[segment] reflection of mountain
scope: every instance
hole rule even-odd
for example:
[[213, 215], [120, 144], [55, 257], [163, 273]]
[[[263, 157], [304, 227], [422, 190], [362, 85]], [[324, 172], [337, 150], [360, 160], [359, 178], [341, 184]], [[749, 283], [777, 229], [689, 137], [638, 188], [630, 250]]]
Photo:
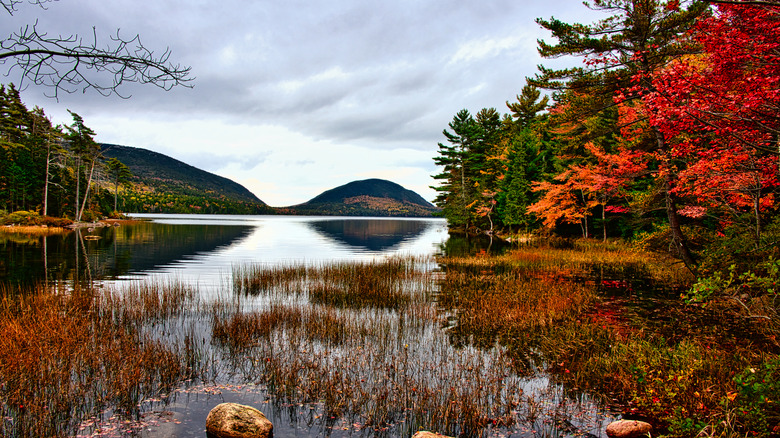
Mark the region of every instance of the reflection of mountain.
[[306, 223], [319, 234], [353, 247], [366, 249], [370, 251], [381, 251], [390, 249], [401, 244], [402, 242], [416, 238], [434, 224], [428, 221], [404, 220], [371, 220], [348, 219], [344, 220], [323, 220]]

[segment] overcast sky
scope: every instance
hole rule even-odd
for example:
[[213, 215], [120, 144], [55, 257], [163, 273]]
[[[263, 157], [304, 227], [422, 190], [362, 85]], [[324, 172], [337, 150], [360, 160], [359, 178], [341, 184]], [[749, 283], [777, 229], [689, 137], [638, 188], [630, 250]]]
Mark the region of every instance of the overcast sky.
[[[12, 17], [0, 10], [2, 29], [9, 33], [38, 20], [38, 28], [53, 34], [90, 36], [94, 25], [99, 37], [106, 38], [118, 29], [128, 37], [139, 33], [144, 44], [158, 52], [170, 48], [173, 62], [193, 67], [193, 88], [177, 88], [167, 92], [153, 86], [131, 86], [121, 90], [132, 98], [103, 97], [92, 91], [60, 96], [59, 102], [43, 96], [48, 90], [29, 85], [21, 95], [28, 107], [41, 106], [58, 123], [71, 124], [67, 109], [80, 114], [97, 135], [97, 141], [150, 149], [239, 182], [271, 206], [285, 206], [304, 202], [325, 190], [359, 179], [380, 178], [392, 180], [432, 201], [437, 143], [444, 141], [442, 132], [458, 110], [465, 108], [475, 114], [481, 108], [494, 107], [504, 114], [538, 64], [552, 65], [571, 64], [576, 60], [541, 60], [536, 51], [536, 39], [550, 36], [533, 21], [540, 16], [587, 23], [601, 17], [575, 0], [405, 0], [249, 1], [227, 0], [217, 1], [59, 0], [43, 9], [23, 3]], [[19, 77], [12, 74], [1, 81], [19, 83]]]

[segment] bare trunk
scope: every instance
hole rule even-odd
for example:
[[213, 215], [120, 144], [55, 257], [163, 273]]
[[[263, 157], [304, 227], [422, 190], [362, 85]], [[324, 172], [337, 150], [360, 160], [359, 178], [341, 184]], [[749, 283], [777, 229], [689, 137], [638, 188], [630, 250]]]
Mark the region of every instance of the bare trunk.
[[47, 152], [45, 174], [44, 196], [43, 213], [44, 216], [48, 216], [48, 189], [50, 173], [51, 144], [49, 144], [47, 148]]
[[691, 254], [688, 248], [686, 240], [682, 231], [676, 205], [671, 192], [672, 183], [671, 176], [668, 172], [664, 179], [664, 190], [666, 211], [672, 236], [673, 244], [682, 261], [691, 272], [695, 274], [695, 263]]
[[77, 159], [76, 171], [77, 181], [76, 189], [75, 204], [74, 218], [78, 221], [79, 215], [79, 203], [80, 181], [80, 159]]
[[762, 231], [761, 227], [760, 208], [760, 200], [761, 194], [760, 189], [754, 198], [754, 205], [755, 225], [755, 229], [756, 247], [758, 248], [760, 245], [760, 240]]
[[[672, 243], [676, 251], [680, 258], [691, 273], [696, 274], [695, 267], [695, 262], [689, 249], [683, 232], [682, 231], [679, 217], [674, 197], [672, 193], [673, 181], [673, 177], [671, 173], [671, 169], [668, 169], [664, 175], [663, 188], [663, 192], [665, 199], [665, 207], [672, 237]], [[652, 126], [652, 130], [656, 139], [658, 150], [664, 152], [668, 152], [664, 136], [656, 126]]]
[[607, 235], [606, 220], [605, 215], [606, 203], [606, 199], [605, 199], [603, 204], [602, 205], [602, 216], [603, 236], [603, 242], [607, 242]]
[[118, 178], [118, 172], [115, 180], [115, 184], [114, 203], [114, 207], [113, 211], [116, 212], [117, 212], [117, 208], [118, 188], [118, 183], [119, 185]]
[[89, 177], [88, 178], [84, 197], [82, 201], [82, 205], [79, 211], [77, 221], [80, 221], [87, 202], [88, 196], [93, 175], [95, 166], [95, 160], [93, 159], [91, 164]]

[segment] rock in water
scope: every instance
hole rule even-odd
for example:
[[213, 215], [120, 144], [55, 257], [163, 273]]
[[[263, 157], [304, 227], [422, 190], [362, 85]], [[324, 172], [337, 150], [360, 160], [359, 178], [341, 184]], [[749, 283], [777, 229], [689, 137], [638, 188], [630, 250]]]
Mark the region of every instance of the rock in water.
[[222, 403], [213, 408], [209, 413], [206, 420], [206, 429], [208, 434], [215, 438], [271, 438], [273, 435], [273, 424], [266, 418], [262, 412], [252, 407], [233, 403]]
[[648, 437], [652, 430], [652, 425], [645, 422], [633, 420], [619, 420], [609, 424], [606, 430], [607, 436], [611, 438], [633, 438]]
[[418, 431], [420, 432], [415, 433], [412, 438], [452, 438], [447, 436], [432, 432], [426, 431]]

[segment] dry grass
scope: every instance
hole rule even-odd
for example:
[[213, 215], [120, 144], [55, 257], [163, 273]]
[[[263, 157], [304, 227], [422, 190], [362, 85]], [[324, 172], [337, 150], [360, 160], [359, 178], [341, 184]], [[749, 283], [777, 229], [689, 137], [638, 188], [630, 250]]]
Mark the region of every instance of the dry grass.
[[97, 309], [93, 290], [78, 290], [68, 295], [53, 293], [49, 290], [37, 289], [24, 296], [5, 296], [0, 303], [0, 377], [3, 384], [0, 407], [0, 416], [6, 419], [0, 427], [3, 436], [65, 436], [71, 434], [83, 418], [110, 407], [120, 414], [133, 415], [142, 399], [171, 391], [187, 374], [187, 369], [178, 351], [128, 326], [103, 317]]
[[19, 235], [36, 236], [38, 237], [43, 236], [49, 236], [65, 234], [71, 232], [72, 230], [66, 228], [56, 227], [34, 226], [28, 226], [9, 225], [0, 227], [0, 234], [11, 235], [15, 234]]

